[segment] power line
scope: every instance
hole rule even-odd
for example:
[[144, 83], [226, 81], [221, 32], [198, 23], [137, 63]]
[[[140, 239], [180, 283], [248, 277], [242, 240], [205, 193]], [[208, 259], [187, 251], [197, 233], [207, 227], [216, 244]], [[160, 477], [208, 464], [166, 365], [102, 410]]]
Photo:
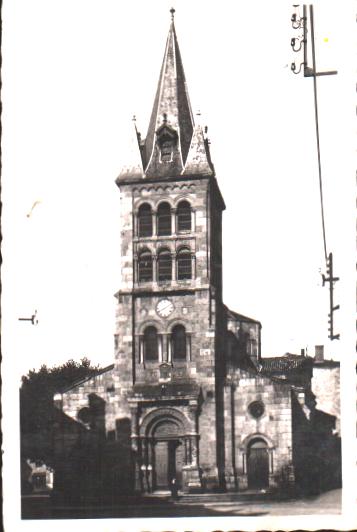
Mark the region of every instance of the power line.
[[308, 66], [307, 45], [307, 6], [303, 5], [303, 16], [299, 17], [298, 5], [294, 5], [296, 12], [292, 15], [291, 20], [293, 29], [303, 29], [302, 36], [291, 38], [291, 46], [294, 52], [300, 52], [303, 48], [303, 59], [298, 68], [294, 61], [290, 67], [294, 74], [299, 74], [303, 67], [304, 77], [313, 77], [314, 95], [315, 126], [318, 162], [320, 201], [323, 241], [325, 259], [327, 275], [322, 275], [323, 281], [323, 287], [328, 281], [329, 289], [329, 304], [330, 308], [329, 317], [329, 338], [333, 340], [341, 338], [339, 334], [334, 334], [333, 323], [334, 323], [333, 316], [334, 312], [339, 309], [339, 305], [334, 305], [333, 296], [334, 283], [340, 279], [333, 276], [333, 253], [327, 253], [327, 244], [324, 209], [321, 155], [318, 109], [317, 86], [317, 76], [337, 74], [337, 71], [333, 71], [317, 72], [316, 67], [315, 40], [315, 31], [314, 24], [313, 5], [309, 6], [311, 37], [312, 68]]
[[[316, 61], [315, 50], [314, 26], [313, 15], [313, 7], [314, 6], [310, 5], [310, 14], [311, 36], [313, 78], [314, 92], [315, 123], [318, 160], [319, 183], [320, 195], [321, 216], [322, 220], [322, 224], [323, 238], [325, 259], [326, 265], [328, 261], [327, 249], [326, 236], [325, 219], [324, 214], [323, 191], [322, 179], [321, 158], [320, 142], [319, 127], [318, 112], [317, 91]], [[306, 50], [306, 44], [305, 47]]]

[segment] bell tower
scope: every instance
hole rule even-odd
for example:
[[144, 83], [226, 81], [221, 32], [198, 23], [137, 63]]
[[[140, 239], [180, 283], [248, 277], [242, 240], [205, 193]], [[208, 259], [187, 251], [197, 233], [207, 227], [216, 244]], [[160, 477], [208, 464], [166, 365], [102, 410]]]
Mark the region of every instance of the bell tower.
[[115, 347], [115, 374], [120, 390], [119, 405], [122, 411], [130, 415], [132, 446], [136, 460], [136, 487], [141, 490], [161, 489], [169, 486], [173, 478], [184, 491], [201, 490], [203, 476], [207, 486], [217, 486], [221, 483], [223, 425], [222, 390], [224, 358], [224, 309], [222, 301], [222, 212], [225, 207], [216, 179], [209, 151], [209, 143], [201, 126], [194, 123], [174, 22], [174, 12], [172, 8], [170, 27], [150, 121], [145, 139], [133, 128], [132, 150], [116, 181], [120, 191], [121, 239], [121, 286], [117, 296]]

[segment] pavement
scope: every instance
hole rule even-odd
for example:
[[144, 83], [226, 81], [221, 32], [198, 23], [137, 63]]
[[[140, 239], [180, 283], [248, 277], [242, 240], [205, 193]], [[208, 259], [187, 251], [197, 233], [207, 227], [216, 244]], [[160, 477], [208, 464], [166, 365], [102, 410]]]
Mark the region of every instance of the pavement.
[[29, 519], [123, 518], [156, 517], [249, 516], [261, 516], [270, 515], [274, 516], [297, 515], [335, 515], [341, 513], [341, 490], [338, 489], [314, 496], [297, 498], [283, 498], [270, 493], [234, 493], [183, 495], [173, 500], [167, 492], [159, 495], [120, 497], [114, 504], [78, 504], [74, 505], [54, 504], [48, 494], [29, 495], [22, 497], [22, 519]]

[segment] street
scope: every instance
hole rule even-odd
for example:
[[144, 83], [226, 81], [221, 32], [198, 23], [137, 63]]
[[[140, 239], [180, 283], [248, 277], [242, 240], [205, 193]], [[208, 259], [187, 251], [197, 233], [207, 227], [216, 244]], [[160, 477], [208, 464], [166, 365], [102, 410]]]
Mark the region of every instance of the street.
[[75, 506], [52, 504], [49, 496], [43, 495], [37, 495], [22, 497], [22, 519], [51, 519], [100, 518], [179, 517], [228, 516], [260, 516], [269, 515], [273, 516], [296, 515], [326, 515], [339, 514], [341, 510], [341, 490], [332, 490], [323, 494], [304, 498], [278, 499], [268, 494], [251, 495], [234, 493], [212, 494], [181, 496], [176, 500], [172, 500], [169, 495], [138, 497], [127, 497], [118, 500], [116, 504], [96, 505], [79, 505]]

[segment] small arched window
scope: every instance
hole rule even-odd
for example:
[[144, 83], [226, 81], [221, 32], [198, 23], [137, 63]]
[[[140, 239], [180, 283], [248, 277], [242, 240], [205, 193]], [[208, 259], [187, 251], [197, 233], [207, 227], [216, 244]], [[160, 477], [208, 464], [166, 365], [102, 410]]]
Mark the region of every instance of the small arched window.
[[177, 254], [177, 280], [192, 279], [192, 268], [191, 253], [190, 249], [185, 247], [180, 249]]
[[138, 278], [139, 282], [147, 282], [153, 280], [153, 264], [152, 255], [149, 250], [145, 250], [140, 253], [138, 263]]
[[191, 207], [189, 202], [184, 200], [179, 203], [177, 209], [177, 231], [180, 232], [187, 232], [191, 230]]
[[158, 281], [172, 281], [172, 262], [171, 253], [169, 249], [164, 249], [159, 251], [158, 256]]
[[176, 325], [172, 330], [171, 338], [171, 342], [172, 356], [173, 360], [186, 360], [187, 356], [187, 340], [185, 327], [182, 325]]
[[159, 352], [159, 346], [157, 330], [154, 326], [150, 326], [145, 329], [144, 334], [143, 342], [144, 350], [144, 360], [149, 361], [153, 361], [158, 360]]
[[161, 142], [161, 162], [171, 162], [172, 160], [174, 143], [173, 139], [166, 139]]
[[160, 204], [158, 208], [157, 215], [157, 228], [159, 236], [164, 236], [171, 235], [171, 208], [169, 204], [165, 202]]
[[152, 212], [150, 204], [142, 204], [139, 209], [138, 216], [138, 237], [147, 237], [152, 236], [153, 231], [152, 220]]

